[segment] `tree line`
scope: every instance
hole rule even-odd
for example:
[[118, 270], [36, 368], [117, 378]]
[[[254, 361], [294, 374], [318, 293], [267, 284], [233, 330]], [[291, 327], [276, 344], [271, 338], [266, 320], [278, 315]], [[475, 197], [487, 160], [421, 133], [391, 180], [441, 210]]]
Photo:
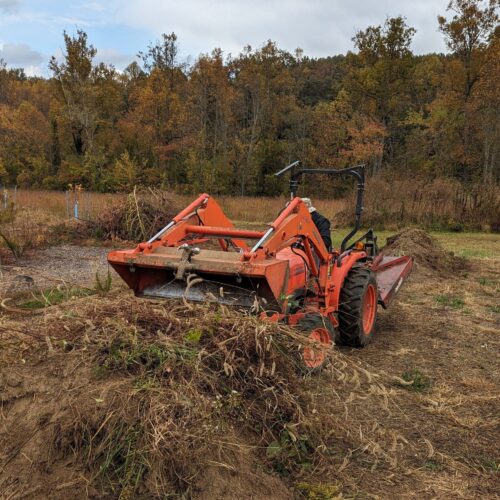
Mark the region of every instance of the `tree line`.
[[283, 183], [275, 180], [271, 174], [290, 161], [299, 159], [309, 166], [343, 167], [364, 162], [371, 175], [447, 177], [470, 183], [493, 184], [499, 182], [500, 106], [500, 34], [498, 11], [500, 0], [453, 0], [436, 22], [449, 50], [447, 54], [414, 55], [411, 46], [415, 31], [402, 16], [387, 19], [383, 24], [358, 31], [353, 35], [353, 50], [344, 55], [311, 59], [298, 48], [293, 54], [269, 41], [259, 48], [245, 47], [239, 55], [225, 57], [220, 49], [201, 55], [189, 66], [179, 61], [177, 36], [173, 33], [150, 45], [122, 72], [110, 65], [94, 62], [97, 52], [83, 30], [63, 34], [65, 49], [61, 60], [49, 60], [50, 78], [27, 77], [22, 69], [10, 69], [0, 60], [0, 184], [27, 187], [61, 189], [72, 183], [97, 191], [125, 191], [138, 184], [160, 186], [185, 192], [207, 191], [215, 194], [274, 195], [283, 192]]

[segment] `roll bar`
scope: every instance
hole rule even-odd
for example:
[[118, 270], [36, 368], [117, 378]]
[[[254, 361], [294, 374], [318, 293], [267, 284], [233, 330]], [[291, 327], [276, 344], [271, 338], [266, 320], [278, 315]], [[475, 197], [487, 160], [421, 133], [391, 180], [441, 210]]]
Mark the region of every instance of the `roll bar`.
[[360, 227], [361, 217], [363, 209], [363, 197], [365, 182], [365, 165], [359, 165], [342, 169], [327, 169], [305, 168], [296, 169], [301, 166], [301, 161], [297, 160], [274, 174], [277, 178], [290, 171], [290, 188], [292, 200], [295, 197], [303, 174], [323, 174], [335, 176], [351, 176], [357, 179], [357, 185], [356, 216], [354, 228], [346, 235], [342, 241], [340, 251], [344, 252], [350, 239], [356, 234]]

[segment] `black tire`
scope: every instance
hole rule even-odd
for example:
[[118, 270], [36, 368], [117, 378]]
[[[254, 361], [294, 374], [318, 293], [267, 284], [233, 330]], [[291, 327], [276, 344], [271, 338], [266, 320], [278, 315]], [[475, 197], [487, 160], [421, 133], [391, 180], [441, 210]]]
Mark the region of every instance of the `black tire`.
[[[303, 333], [307, 338], [315, 329], [325, 329], [328, 333], [331, 345], [333, 348], [335, 341], [335, 329], [332, 323], [325, 317], [318, 313], [307, 313], [297, 324], [295, 328]], [[329, 364], [329, 357], [325, 356], [324, 360], [318, 366], [312, 367], [308, 365], [304, 357], [304, 350], [301, 350], [300, 355], [299, 366], [302, 373], [308, 374], [319, 373]]]
[[[370, 343], [375, 333], [377, 314], [378, 292], [376, 279], [374, 273], [368, 268], [360, 266], [354, 266], [348, 273], [340, 294], [339, 315], [339, 344], [356, 347], [364, 347]], [[372, 304], [366, 306], [369, 310], [373, 308], [373, 312], [368, 312], [369, 316], [366, 322], [363, 321], [363, 314], [365, 306], [365, 300]], [[373, 306], [373, 300], [375, 300], [375, 305]], [[371, 325], [370, 327], [366, 328], [367, 325]]]

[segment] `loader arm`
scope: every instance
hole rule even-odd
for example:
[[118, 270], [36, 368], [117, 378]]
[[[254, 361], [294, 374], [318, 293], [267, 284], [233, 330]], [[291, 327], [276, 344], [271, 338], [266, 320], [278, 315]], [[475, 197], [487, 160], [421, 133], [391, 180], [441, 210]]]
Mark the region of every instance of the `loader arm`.
[[254, 232], [235, 230], [233, 225], [216, 201], [207, 194], [203, 194], [194, 202], [176, 216], [171, 223], [148, 242], [143, 248], [146, 253], [151, 252], [159, 246], [178, 246], [183, 243], [193, 243], [197, 238], [189, 238], [190, 235], [198, 235], [198, 239], [203, 236], [218, 236], [219, 244], [223, 250], [227, 250], [229, 242], [235, 249], [247, 250], [248, 246], [243, 238], [254, 238], [260, 236]]
[[[270, 229], [264, 234], [265, 235], [251, 251], [244, 254], [245, 259], [264, 259], [268, 256], [274, 256], [282, 249], [290, 246], [302, 239], [308, 241], [303, 243], [306, 249], [314, 250], [317, 254], [321, 262], [327, 262], [329, 257], [328, 251], [308, 210], [301, 198], [296, 197], [289, 203], [275, 221], [270, 225]], [[317, 266], [312, 254], [306, 250], [309, 262], [309, 266], [313, 267]]]

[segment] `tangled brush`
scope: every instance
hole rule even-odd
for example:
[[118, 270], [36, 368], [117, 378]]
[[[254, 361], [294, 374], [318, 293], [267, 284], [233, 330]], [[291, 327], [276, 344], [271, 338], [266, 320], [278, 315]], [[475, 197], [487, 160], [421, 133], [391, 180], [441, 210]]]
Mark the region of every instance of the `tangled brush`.
[[362, 453], [371, 465], [397, 466], [402, 445], [409, 443], [396, 432], [379, 423], [373, 428], [373, 413], [382, 417], [388, 412], [391, 390], [386, 388], [378, 375], [366, 370], [336, 351], [331, 353], [331, 366], [319, 377], [304, 377], [299, 369], [300, 352], [306, 341], [300, 334], [283, 325], [263, 323], [256, 318], [221, 307], [160, 304], [127, 298], [107, 302], [91, 298], [68, 319], [61, 319], [56, 331], [50, 332], [51, 339], [63, 330], [65, 352], [79, 367], [86, 366], [91, 373], [91, 383], [82, 391], [73, 393], [54, 425], [51, 439], [53, 456], [61, 458], [74, 453], [84, 465], [93, 481], [106, 491], [119, 492], [122, 499], [146, 494], [155, 497], [193, 492], [205, 466], [216, 456], [218, 463], [231, 463], [231, 454], [241, 446], [250, 447], [268, 470], [285, 477], [298, 477], [306, 471], [326, 472], [334, 463], [339, 478], [355, 453]]
[[172, 194], [167, 192], [151, 188], [136, 188], [127, 197], [125, 203], [116, 204], [97, 216], [92, 222], [91, 229], [94, 234], [105, 239], [120, 239], [130, 241], [145, 241], [168, 223], [180, 210]]

